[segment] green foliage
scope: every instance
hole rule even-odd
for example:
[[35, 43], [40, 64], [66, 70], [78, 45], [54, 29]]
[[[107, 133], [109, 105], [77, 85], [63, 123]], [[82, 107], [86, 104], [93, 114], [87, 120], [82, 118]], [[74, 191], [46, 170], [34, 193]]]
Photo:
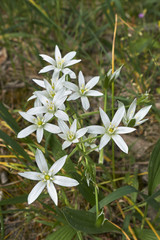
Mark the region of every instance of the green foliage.
[[65, 240], [63, 239], [68, 240], [73, 240], [74, 236], [76, 235], [76, 231], [71, 227], [69, 225], [65, 225], [63, 226], [62, 226], [54, 232], [51, 234], [47, 236], [46, 240]]

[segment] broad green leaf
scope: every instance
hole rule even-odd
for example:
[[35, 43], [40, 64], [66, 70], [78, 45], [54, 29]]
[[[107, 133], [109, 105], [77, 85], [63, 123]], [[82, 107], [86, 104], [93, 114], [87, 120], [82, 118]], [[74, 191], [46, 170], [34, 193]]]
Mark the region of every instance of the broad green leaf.
[[160, 139], [159, 139], [155, 146], [155, 147], [152, 153], [149, 161], [148, 174], [148, 191], [149, 195], [153, 195], [152, 194], [157, 186], [159, 183], [160, 185]]
[[76, 232], [72, 227], [68, 225], [63, 225], [65, 226], [62, 226], [57, 230], [51, 234], [46, 237], [46, 240], [65, 240], [63, 239], [68, 240], [73, 240], [73, 238], [76, 234]]
[[102, 225], [99, 227], [96, 226], [96, 214], [94, 213], [89, 212], [81, 210], [76, 210], [68, 208], [64, 208], [63, 211], [64, 214], [69, 224], [75, 229], [85, 233], [92, 234], [96, 234], [110, 232], [114, 232], [121, 233], [121, 231], [108, 221], [106, 220], [103, 225]]
[[11, 204], [13, 204], [22, 203], [27, 201], [27, 196], [29, 195], [25, 194], [17, 197], [16, 197], [3, 200], [0, 201], [0, 206]]
[[[137, 192], [137, 191], [134, 187], [130, 186], [126, 186], [122, 187], [111, 193], [106, 197], [102, 199], [99, 203], [99, 209], [103, 208], [106, 204], [107, 205], [113, 201], [114, 201], [128, 194], [135, 192]], [[89, 211], [94, 213], [96, 210], [96, 206], [94, 206], [94, 207], [89, 210]]]
[[18, 133], [20, 131], [19, 127], [17, 123], [10, 113], [9, 113], [7, 109], [3, 104], [4, 103], [0, 102], [0, 117], [15, 131], [15, 133]]
[[[157, 240], [157, 238], [153, 231], [149, 229], [134, 229], [139, 240]], [[157, 231], [157, 232], [160, 237], [160, 231]]]
[[25, 159], [32, 163], [32, 162], [29, 156], [19, 144], [12, 138], [2, 131], [0, 129], [0, 138], [2, 138], [6, 143], [8, 145], [12, 147], [12, 149], [20, 155], [24, 157], [24, 159]]

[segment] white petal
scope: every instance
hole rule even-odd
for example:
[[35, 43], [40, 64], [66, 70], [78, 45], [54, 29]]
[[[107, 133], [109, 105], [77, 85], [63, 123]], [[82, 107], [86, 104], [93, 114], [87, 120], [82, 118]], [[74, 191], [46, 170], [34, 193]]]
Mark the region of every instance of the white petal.
[[116, 134], [123, 134], [130, 133], [136, 130], [135, 128], [127, 127], [118, 127], [116, 131]]
[[37, 128], [36, 134], [38, 144], [39, 143], [42, 141], [43, 136], [43, 132], [44, 132], [43, 128]]
[[127, 112], [127, 119], [130, 119], [128, 120], [132, 119], [135, 113], [137, 100], [136, 97], [133, 102], [131, 104]]
[[42, 80], [32, 79], [35, 83], [41, 87], [45, 88], [44, 81]]
[[71, 131], [74, 133], [76, 133], [77, 127], [77, 120], [75, 119], [72, 124], [70, 128], [70, 132]]
[[44, 79], [44, 81], [45, 87], [48, 92], [53, 92], [53, 90], [51, 84], [50, 85], [48, 81]]
[[28, 196], [28, 204], [30, 204], [36, 200], [39, 196], [45, 187], [46, 185], [46, 183], [41, 181], [40, 182], [36, 184]]
[[59, 119], [66, 121], [69, 121], [69, 119], [68, 115], [64, 112], [60, 110], [57, 110], [55, 114], [55, 116]]
[[136, 120], [135, 126], [138, 126], [147, 121], [149, 119], [143, 119], [145, 120], [137, 121]]
[[44, 127], [44, 129], [51, 133], [56, 134], [61, 132], [60, 128], [57, 126], [53, 124], [47, 123], [46, 123]]
[[22, 130], [18, 133], [17, 138], [24, 138], [31, 134], [32, 133], [37, 129], [37, 126], [36, 125], [32, 125], [30, 126], [29, 126]]
[[143, 119], [147, 114], [152, 106], [152, 105], [148, 106], [147, 106], [141, 109], [135, 114], [134, 118], [138, 120], [136, 121], [139, 121]]
[[116, 128], [118, 126], [122, 119], [124, 115], [125, 111], [125, 107], [123, 106], [122, 106], [119, 108], [118, 109], [115, 114], [112, 121], [112, 126], [113, 124]]
[[47, 172], [48, 172], [48, 166], [45, 158], [41, 150], [37, 149], [36, 152], [35, 156], [36, 162], [38, 166], [38, 167], [42, 173], [44, 171]]
[[19, 173], [17, 174], [28, 179], [33, 180], [38, 180], [39, 181], [43, 178], [43, 174], [38, 172], [22, 172], [24, 173]]
[[79, 86], [80, 88], [84, 86], [85, 86], [85, 81], [84, 76], [82, 72], [83, 71], [80, 71], [78, 77]]
[[75, 79], [76, 78], [76, 74], [71, 70], [68, 68], [64, 68], [66, 69], [62, 69], [62, 73], [63, 71], [64, 75], [68, 75], [67, 74], [69, 75], [71, 79]]
[[43, 116], [44, 122], [48, 122], [53, 116], [53, 114], [51, 113], [47, 113]]
[[26, 120], [32, 123], [35, 123], [35, 120], [36, 118], [30, 114], [29, 114], [25, 112], [19, 112], [20, 115]]
[[64, 156], [55, 162], [52, 166], [49, 171], [49, 174], [52, 174], [52, 176], [59, 172], [62, 167], [64, 166], [67, 156], [66, 154], [65, 156]]
[[62, 150], [66, 149], [68, 147], [72, 144], [72, 142], [66, 141], [62, 144]]
[[101, 119], [105, 127], [108, 127], [110, 124], [110, 120], [107, 114], [100, 108], [99, 108]]
[[77, 85], [74, 84], [70, 82], [65, 82], [64, 85], [65, 87], [73, 91], [77, 91], [76, 92], [79, 90], [77, 86]]
[[65, 61], [69, 61], [73, 58], [75, 57], [76, 53], [77, 52], [73, 51], [68, 53], [63, 57], [64, 62]]
[[61, 120], [58, 120], [58, 124], [62, 132], [66, 134], [69, 130], [69, 128], [65, 122]]
[[52, 75], [52, 79], [51, 80], [52, 84], [53, 84], [55, 79], [57, 81], [58, 80], [61, 69], [55, 68], [53, 73]]
[[67, 100], [68, 101], [72, 100], [76, 100], [76, 99], [80, 98], [81, 95], [77, 92], [76, 92], [72, 94], [71, 94]]
[[104, 137], [103, 135], [100, 141], [99, 150], [100, 150], [105, 146], [106, 146], [109, 141], [110, 141], [111, 137], [109, 135], [105, 134], [104, 133]]
[[84, 109], [87, 110], [89, 110], [87, 109], [91, 106], [90, 105], [88, 98], [84, 96], [81, 97], [81, 102]]
[[28, 110], [27, 113], [29, 114], [33, 114], [38, 115], [36, 114], [46, 113], [47, 111], [46, 107], [42, 106], [43, 107], [34, 107]]
[[43, 59], [44, 60], [53, 65], [55, 65], [55, 63], [54, 59], [49, 56], [44, 54], [40, 54], [40, 55]]
[[88, 89], [92, 89], [98, 82], [100, 77], [98, 76], [93, 78], [86, 84], [86, 88]]
[[48, 66], [46, 66], [39, 71], [39, 75], [41, 73], [45, 73], [50, 71], [53, 70], [54, 70], [54, 66], [50, 65]]
[[96, 125], [92, 125], [92, 126], [87, 127], [88, 131], [88, 133], [95, 134], [104, 134], [105, 132], [105, 128], [101, 126]]
[[128, 153], [128, 147], [124, 140], [123, 139], [120, 135], [113, 135], [112, 138], [117, 145], [123, 152]]
[[86, 96], [103, 96], [103, 93], [100, 92], [95, 90], [89, 90], [86, 94]]
[[47, 189], [50, 196], [53, 201], [57, 206], [58, 204], [58, 198], [56, 189], [54, 185], [51, 181], [47, 181]]
[[67, 140], [67, 135], [65, 134], [58, 134], [58, 136], [64, 140]]
[[34, 95], [31, 96], [31, 97], [26, 100], [29, 101], [34, 99], [38, 97]]
[[77, 186], [79, 184], [77, 180], [67, 177], [63, 176], [55, 176], [53, 182], [58, 185], [62, 186], [69, 187]]
[[77, 131], [76, 136], [78, 138], [82, 137], [88, 130], [87, 126], [86, 128], [83, 128]]
[[82, 60], [78, 59], [80, 60], [73, 60], [69, 61], [66, 65], [65, 63], [65, 67], [67, 67], [78, 63]]
[[56, 44], [55, 49], [55, 57], [56, 61], [60, 60], [61, 58], [61, 53], [58, 46]]

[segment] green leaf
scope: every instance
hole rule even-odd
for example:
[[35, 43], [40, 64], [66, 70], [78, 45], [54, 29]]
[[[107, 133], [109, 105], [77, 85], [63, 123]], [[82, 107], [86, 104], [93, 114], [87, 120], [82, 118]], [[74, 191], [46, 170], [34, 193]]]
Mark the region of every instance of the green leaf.
[[[134, 229], [139, 240], [157, 240], [157, 238], [153, 231], [149, 229]], [[160, 231], [157, 231], [157, 232], [160, 237]]]
[[160, 139], [159, 139], [155, 146], [155, 147], [152, 153], [149, 161], [148, 174], [148, 191], [149, 195], [153, 195], [152, 194], [157, 186], [159, 183], [160, 185]]
[[75, 235], [76, 235], [76, 231], [70, 226], [69, 225], [65, 225], [63, 226], [62, 226], [57, 230], [51, 234], [46, 237], [46, 240], [65, 240], [63, 239], [68, 240], [72, 240]]
[[3, 104], [4, 103], [0, 102], [0, 117], [14, 130], [17, 134], [20, 130], [19, 127], [17, 123], [10, 113], [9, 113], [7, 109]]
[[121, 233], [121, 231], [113, 225], [113, 224], [106, 220], [103, 225], [102, 225], [99, 227], [96, 226], [96, 214], [94, 213], [89, 212], [81, 210], [76, 210], [68, 208], [64, 208], [63, 211], [64, 214], [69, 224], [75, 229], [85, 233], [92, 234], [96, 234], [110, 232], [114, 232]]
[[24, 157], [24, 159], [25, 159], [32, 163], [32, 162], [29, 156], [19, 144], [13, 139], [5, 133], [4, 132], [0, 130], [0, 138], [2, 138], [6, 143], [8, 145], [12, 147], [12, 149], [20, 155]]
[[[102, 199], [99, 203], [99, 209], [103, 208], [106, 204], [107, 205], [113, 201], [114, 201], [128, 194], [135, 192], [137, 192], [137, 191], [134, 187], [130, 186], [126, 186], [122, 187], [111, 193], [106, 197]], [[95, 212], [96, 210], [96, 206], [95, 206], [88, 211], [92, 212]]]
[[7, 199], [0, 201], [0, 206], [11, 204], [13, 204], [22, 203], [27, 201], [27, 198], [28, 194], [26, 194], [16, 197]]

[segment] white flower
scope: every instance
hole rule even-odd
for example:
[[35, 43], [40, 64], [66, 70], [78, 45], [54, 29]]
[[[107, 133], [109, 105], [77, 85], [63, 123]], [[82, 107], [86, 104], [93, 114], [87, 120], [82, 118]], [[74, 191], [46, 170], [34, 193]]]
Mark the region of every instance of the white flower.
[[27, 113], [32, 115], [42, 113], [47, 113], [52, 117], [54, 116], [65, 121], [68, 121], [69, 119], [67, 114], [63, 111], [61, 111], [65, 109], [64, 103], [67, 97], [68, 96], [64, 94], [64, 90], [57, 92], [53, 98], [48, 98], [44, 95], [37, 92], [36, 94], [39, 100], [43, 105], [44, 106], [34, 107], [30, 109], [29, 109]]
[[64, 134], [58, 134], [58, 136], [65, 140], [65, 141], [62, 146], [62, 149], [64, 149], [68, 147], [73, 143], [77, 143], [79, 142], [79, 138], [80, 138], [87, 132], [87, 128], [85, 128], [79, 129], [77, 132], [77, 120], [75, 119], [72, 124], [70, 128], [69, 130], [69, 128], [65, 122], [60, 120], [58, 122], [60, 128], [63, 133]]
[[76, 76], [74, 72], [68, 68], [68, 67], [77, 63], [81, 61], [82, 60], [73, 60], [74, 56], [75, 58], [76, 52], [74, 51], [70, 52], [67, 54], [62, 58], [61, 53], [57, 45], [56, 44], [55, 51], [55, 60], [47, 55], [43, 54], [40, 54], [40, 55], [43, 59], [44, 60], [51, 64], [41, 69], [39, 73], [44, 73], [49, 71], [54, 70], [54, 75], [58, 76], [61, 71], [64, 75], [70, 74], [68, 75], [72, 78], [76, 78]]
[[41, 114], [37, 114], [37, 115], [35, 118], [34, 116], [24, 112], [19, 112], [19, 113], [23, 118], [32, 123], [33, 124], [29, 126], [19, 132], [17, 136], [19, 138], [24, 138], [26, 137], [35, 131], [36, 131], [37, 142], [40, 143], [42, 141], [44, 130], [55, 134], [60, 133], [60, 128], [57, 126], [53, 124], [48, 123], [48, 121], [53, 117], [49, 114], [45, 114], [44, 116]]
[[124, 134], [129, 133], [135, 131], [135, 129], [134, 128], [126, 127], [118, 127], [124, 115], [125, 110], [124, 106], [120, 106], [122, 107], [119, 107], [114, 116], [112, 121], [111, 122], [107, 114], [100, 108], [99, 107], [101, 119], [103, 123], [104, 127], [100, 126], [90, 126], [86, 128], [88, 128], [88, 132], [94, 134], [103, 134], [102, 138], [101, 138], [99, 147], [100, 151], [112, 138], [117, 145], [123, 152], [128, 153], [128, 147], [121, 136], [118, 134]]
[[48, 192], [51, 198], [57, 206], [58, 204], [58, 198], [56, 189], [54, 185], [54, 183], [61, 186], [71, 187], [76, 186], [79, 184], [75, 179], [70, 178], [62, 176], [54, 175], [62, 168], [65, 163], [67, 156], [67, 155], [61, 158], [54, 163], [50, 169], [48, 169], [48, 166], [43, 154], [39, 149], [37, 149], [35, 157], [40, 172], [30, 172], [18, 173], [19, 175], [28, 179], [33, 180], [39, 181], [34, 187], [28, 196], [28, 204], [30, 204], [34, 202], [39, 196], [45, 187], [47, 187]]
[[[135, 114], [136, 109], [137, 99], [134, 99], [134, 100], [131, 104], [127, 112], [125, 111], [124, 117], [123, 118], [123, 122], [125, 126], [130, 126], [130, 125], [134, 127], [135, 126], [137, 126], [143, 123], [149, 119], [146, 119], [142, 120], [147, 114], [152, 106], [152, 105], [144, 107], [141, 109]], [[119, 102], [119, 106], [123, 106], [125, 105], [121, 102]]]
[[69, 89], [73, 91], [74, 93], [70, 95], [68, 99], [66, 100], [68, 101], [73, 100], [77, 100], [75, 99], [81, 98], [82, 105], [85, 110], [87, 110], [90, 106], [90, 105], [89, 101], [87, 97], [90, 96], [102, 96], [103, 94], [97, 91], [93, 90], [91, 90], [98, 82], [99, 81], [99, 77], [95, 77], [90, 80], [87, 84], [85, 84], [85, 80], [83, 75], [81, 71], [80, 70], [78, 78], [79, 86], [79, 87], [76, 85], [70, 82], [65, 82], [64, 85], [65, 86]]

